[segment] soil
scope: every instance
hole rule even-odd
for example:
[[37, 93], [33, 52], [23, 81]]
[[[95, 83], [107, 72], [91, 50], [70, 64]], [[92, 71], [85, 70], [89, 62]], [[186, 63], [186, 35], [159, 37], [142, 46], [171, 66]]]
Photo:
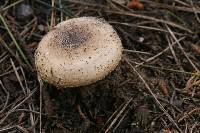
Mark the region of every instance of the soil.
[[[124, 0], [53, 0], [1, 0], [0, 3], [0, 132], [11, 133], [36, 133], [40, 132], [45, 133], [105, 133], [113, 132], [118, 133], [175, 133], [179, 132], [192, 133], [196, 133], [200, 132], [200, 74], [199, 70], [200, 66], [200, 2], [197, 0], [134, 0], [130, 1]], [[59, 89], [59, 88], [42, 81], [37, 74], [34, 64], [34, 52], [43, 36], [55, 25], [64, 20], [82, 16], [92, 16], [103, 18], [107, 21], [114, 27], [121, 39], [123, 44], [123, 57], [117, 68], [104, 79], [93, 84], [84, 87]]]

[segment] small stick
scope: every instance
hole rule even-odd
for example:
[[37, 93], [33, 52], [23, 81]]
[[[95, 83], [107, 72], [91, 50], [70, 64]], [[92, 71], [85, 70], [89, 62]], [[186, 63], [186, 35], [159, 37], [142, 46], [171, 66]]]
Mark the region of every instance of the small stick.
[[14, 6], [15, 6], [20, 3], [24, 1], [25, 0], [20, 0], [18, 1], [17, 1], [9, 5], [1, 10], [0, 11], [4, 11]]
[[10, 94], [4, 86], [1, 80], [0, 79], [0, 84], [2, 88], [3, 89], [7, 96], [6, 101], [2, 110], [0, 110], [0, 114], [1, 113], [5, 110], [9, 100]]
[[171, 35], [175, 41], [175, 43], [176, 41], [180, 49], [183, 53], [191, 65], [196, 71], [196, 72], [200, 72], [199, 71], [198, 69], [190, 59], [184, 50], [182, 46], [174, 34], [170, 28], [166, 25], [167, 28]]
[[42, 133], [42, 102], [43, 96], [42, 98], [43, 93], [42, 95], [43, 90], [42, 92], [43, 87], [43, 83], [42, 80], [38, 74], [39, 87], [40, 91], [40, 104], [39, 117], [39, 129], [40, 133]]
[[117, 121], [121, 115], [122, 115], [125, 110], [126, 112], [127, 107], [130, 107], [128, 105], [132, 102], [133, 98], [130, 98], [119, 112], [115, 118], [111, 123], [108, 128], [107, 128], [105, 132], [108, 133], [109, 131]]
[[179, 68], [183, 71], [184, 70], [181, 65], [180, 63], [180, 59], [179, 61], [178, 59], [175, 52], [174, 47], [173, 49], [172, 45], [170, 41], [170, 39], [167, 35], [166, 38], [168, 42], [168, 45], [173, 56], [175, 61]]
[[51, 28], [55, 26], [55, 8], [54, 10], [55, 4], [55, 0], [52, 0], [52, 7], [51, 20], [51, 25], [50, 23]]
[[[168, 47], [164, 49], [164, 50], [153, 56], [149, 58], [144, 62], [142, 62], [138, 64], [135, 66], [136, 68], [140, 66], [140, 65], [144, 65], [143, 64], [151, 61], [158, 57], [168, 50], [170, 49], [169, 46]], [[184, 37], [181, 38], [177, 40], [179, 42], [183, 40], [184, 39], [186, 38]], [[176, 44], [178, 42], [174, 42], [170, 45], [172, 46]]]
[[62, 4], [62, 0], [59, 0], [59, 8], [61, 9], [60, 13], [61, 17], [60, 15], [61, 20], [60, 20], [62, 23], [63, 19], [63, 13], [62, 8], [63, 10]]
[[[28, 85], [26, 79], [25, 74], [22, 67], [20, 67], [21, 69], [22, 74], [25, 82], [25, 86], [26, 92], [25, 94], [29, 94], [31, 92], [29, 88], [28, 89]], [[35, 133], [36, 132], [35, 128], [35, 124], [36, 126], [34, 119], [35, 121], [35, 116], [31, 111], [30, 113], [30, 118], [31, 124], [33, 128], [32, 131], [33, 129], [33, 133]], [[33, 110], [34, 108], [34, 104], [31, 102], [29, 102], [28, 105], [30, 110]], [[20, 81], [20, 77], [18, 80]]]

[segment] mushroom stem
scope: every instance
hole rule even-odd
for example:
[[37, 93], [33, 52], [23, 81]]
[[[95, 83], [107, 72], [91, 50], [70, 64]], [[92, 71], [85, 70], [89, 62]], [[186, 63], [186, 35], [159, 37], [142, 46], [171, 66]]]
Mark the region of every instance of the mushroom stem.
[[[80, 107], [80, 109], [83, 108], [86, 114], [87, 115], [85, 115], [88, 120], [92, 122], [94, 122], [93, 116], [92, 115], [89, 110], [89, 109], [85, 103], [84, 100], [84, 92], [87, 90], [84, 90], [88, 88], [82, 87], [77, 87], [76, 90], [76, 105]], [[79, 113], [80, 115], [80, 112]]]

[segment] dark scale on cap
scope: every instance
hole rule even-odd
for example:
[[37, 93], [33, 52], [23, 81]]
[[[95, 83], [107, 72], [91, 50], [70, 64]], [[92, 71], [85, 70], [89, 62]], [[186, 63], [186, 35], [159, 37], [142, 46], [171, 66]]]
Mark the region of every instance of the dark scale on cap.
[[63, 27], [56, 30], [55, 30], [53, 34], [54, 34], [54, 38], [56, 38], [55, 40], [56, 44], [60, 45], [63, 48], [73, 48], [73, 49], [77, 48], [82, 45], [90, 39], [92, 35], [91, 34], [88, 30], [88, 27], [86, 26], [80, 26], [82, 27], [75, 25], [70, 25], [70, 27]]

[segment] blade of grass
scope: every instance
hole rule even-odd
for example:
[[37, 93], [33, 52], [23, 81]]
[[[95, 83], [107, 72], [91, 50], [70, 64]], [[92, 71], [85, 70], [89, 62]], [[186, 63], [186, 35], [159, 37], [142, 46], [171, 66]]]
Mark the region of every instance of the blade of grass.
[[20, 47], [20, 46], [17, 42], [15, 38], [9, 28], [6, 22], [5, 22], [4, 18], [0, 13], [0, 18], [3, 24], [10, 36], [16, 47], [23, 59], [27, 65], [31, 68], [31, 66], [27, 58]]
[[61, 23], [63, 20], [63, 13], [62, 9], [63, 11], [62, 0], [59, 0], [59, 8], [61, 9], [60, 18]]

